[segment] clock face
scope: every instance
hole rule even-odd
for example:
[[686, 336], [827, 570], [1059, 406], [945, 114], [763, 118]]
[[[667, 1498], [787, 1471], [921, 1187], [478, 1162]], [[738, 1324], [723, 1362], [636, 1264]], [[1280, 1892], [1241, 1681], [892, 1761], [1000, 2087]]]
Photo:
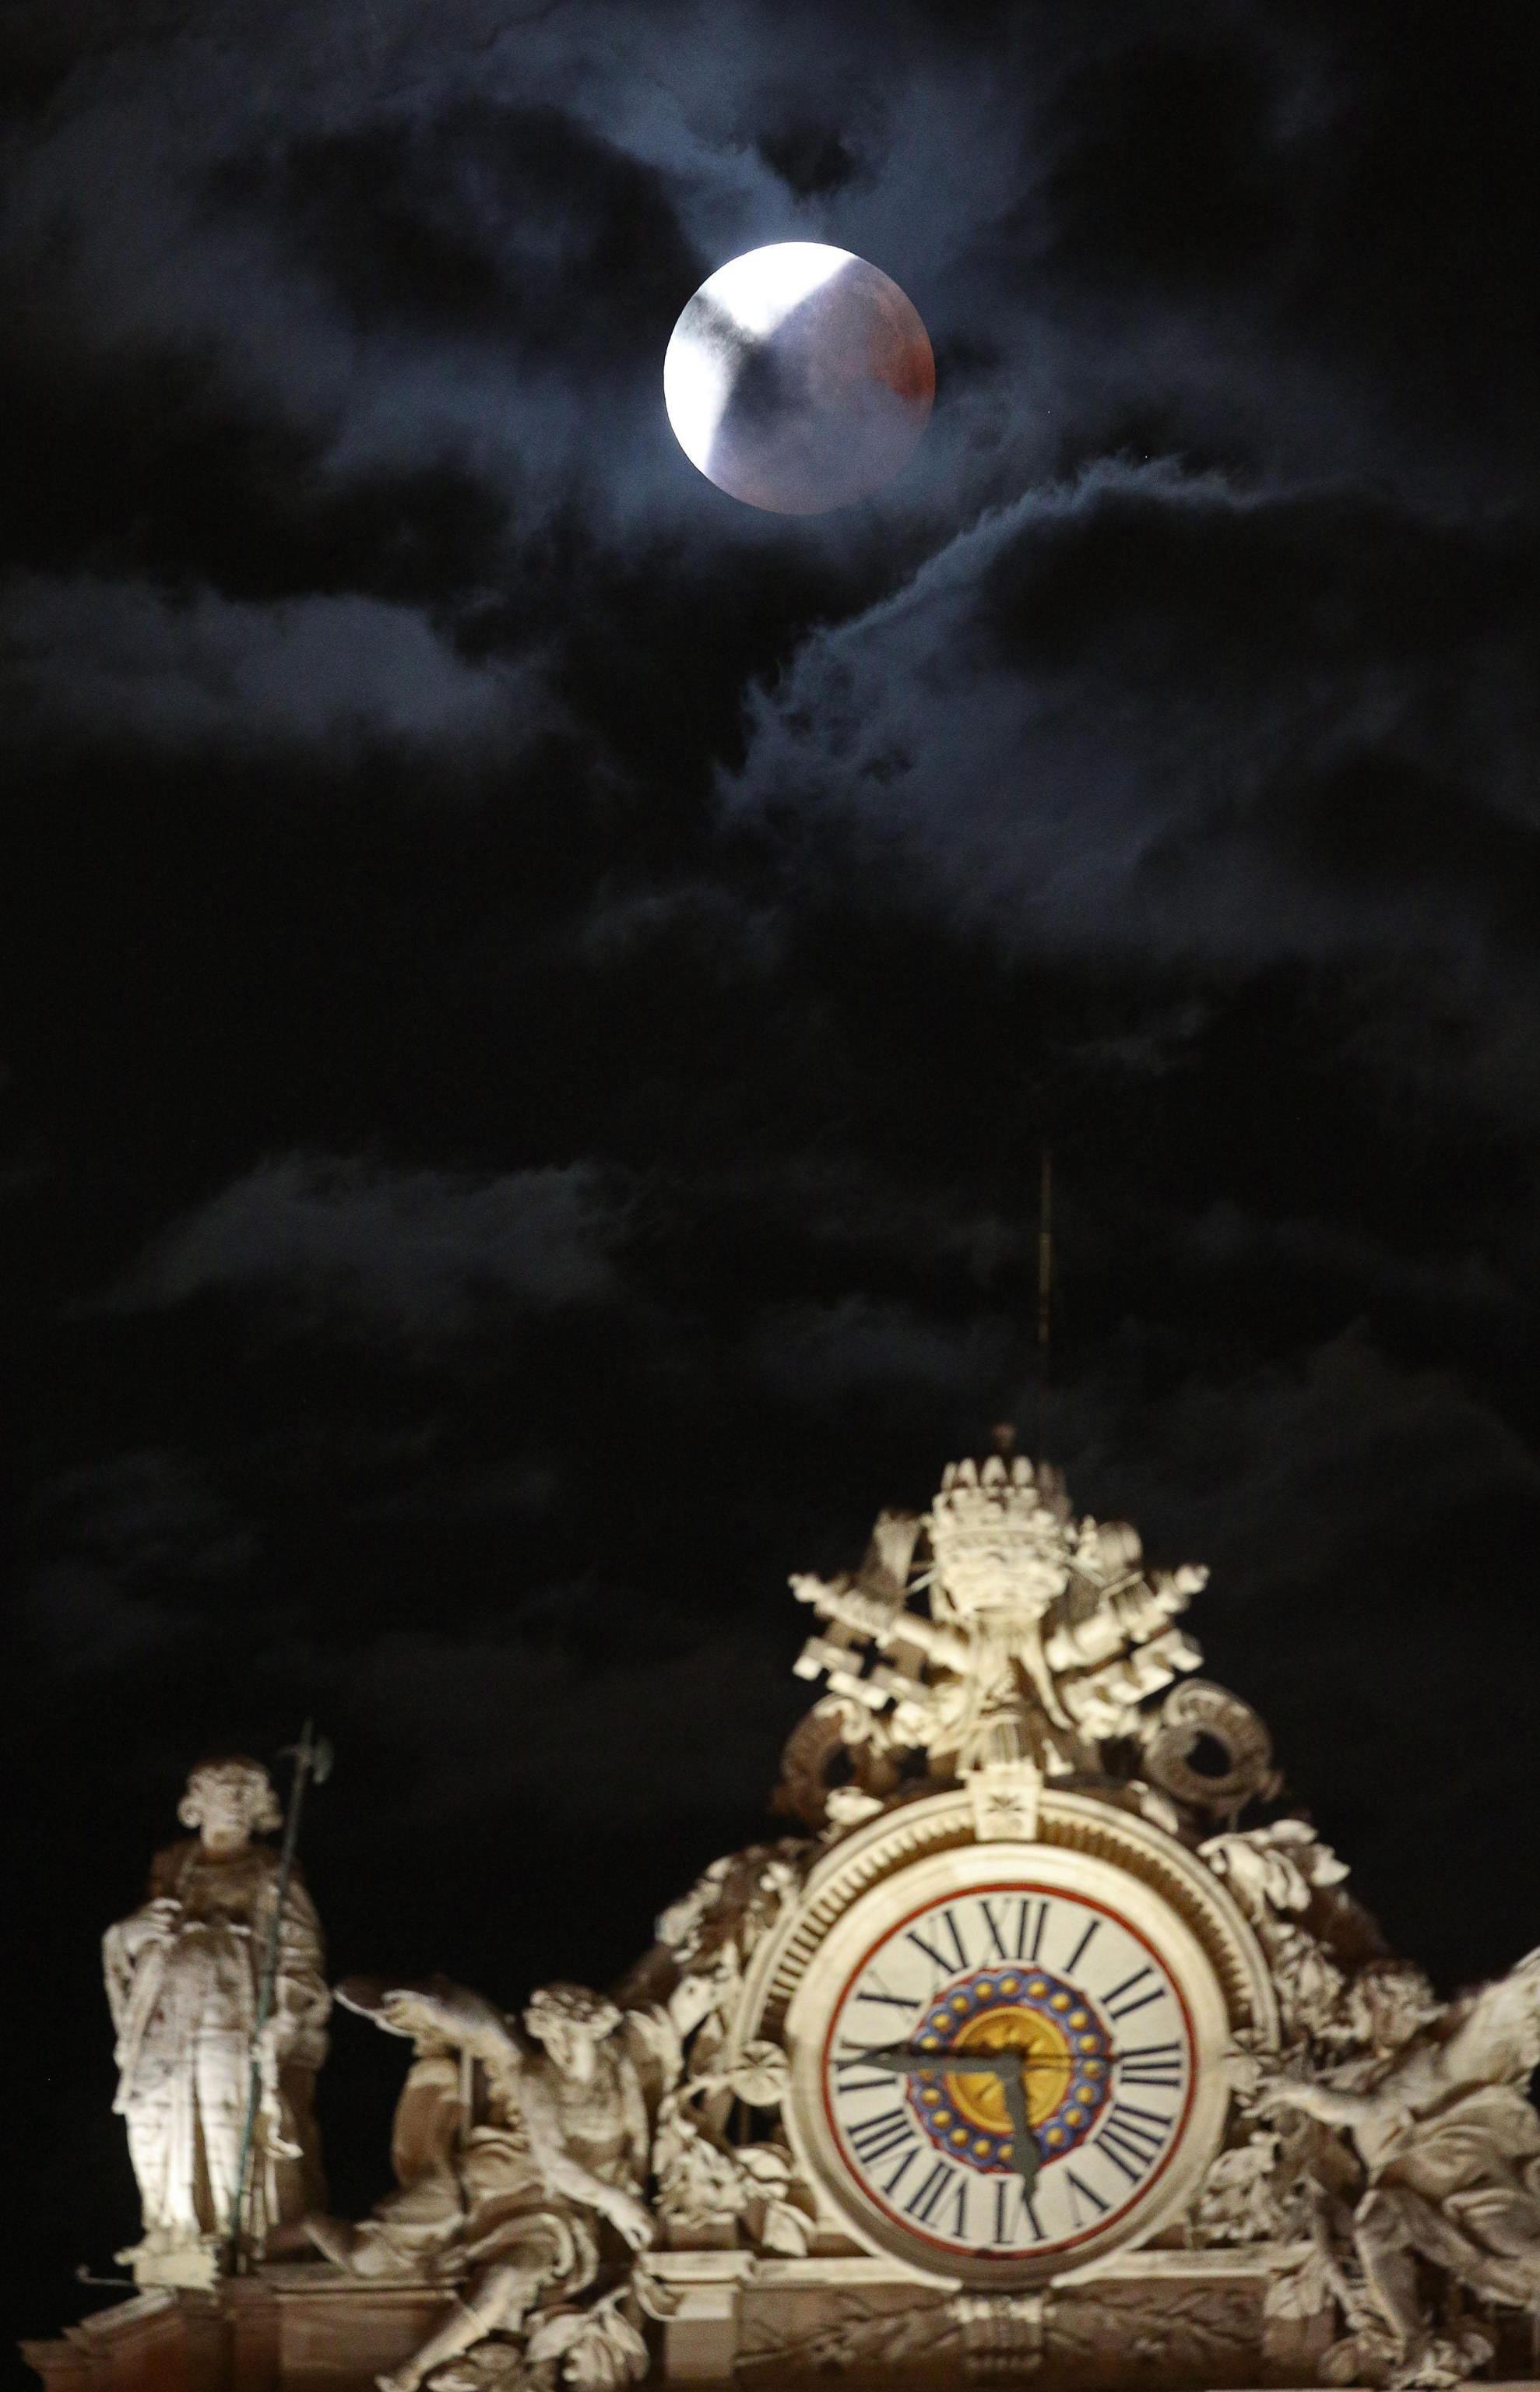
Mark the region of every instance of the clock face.
[[1120, 1904], [1117, 1871], [1081, 1868], [1100, 1881], [1094, 1892], [1026, 1874], [942, 1889], [899, 1906], [889, 1902], [859, 1942], [847, 1935], [843, 1980], [828, 2012], [817, 2068], [826, 2148], [835, 2153], [846, 2189], [886, 2242], [932, 2267], [1040, 2273], [1130, 2238], [1154, 2207], [1193, 2123], [1200, 2044], [1190, 2000], [1195, 1956], [1182, 1924], [1132, 1882]]

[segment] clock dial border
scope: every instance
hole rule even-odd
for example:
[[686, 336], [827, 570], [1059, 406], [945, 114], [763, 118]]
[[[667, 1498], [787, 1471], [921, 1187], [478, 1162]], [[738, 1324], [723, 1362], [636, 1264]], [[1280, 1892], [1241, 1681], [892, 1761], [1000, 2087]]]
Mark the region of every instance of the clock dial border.
[[[831, 2136], [842, 2152], [851, 2138], [834, 2107], [830, 2052], [851, 1992], [875, 1956], [914, 1922], [931, 1916], [941, 1904], [993, 1895], [1061, 1900], [1112, 1922], [1145, 1952], [1170, 1987], [1181, 2014], [1186, 2041], [1186, 2082], [1181, 2108], [1171, 2123], [1170, 2139], [1157, 2164], [1106, 2217], [1035, 2253], [1018, 2248], [999, 2255], [985, 2251], [970, 2254], [911, 2223], [864, 2186], [863, 2195], [899, 2232], [938, 2253], [950, 2269], [975, 2257], [985, 2259], [993, 2273], [1027, 2265], [1041, 2267], [1051, 2259], [1071, 2268], [1081, 2246], [1116, 2232], [1122, 2219], [1143, 2207], [1183, 2147], [1199, 2084], [1198, 2039], [1190, 2008], [1180, 1981], [1155, 1943], [1119, 1909], [1077, 1889], [1014, 1876], [995, 1878], [923, 1900], [887, 1922], [850, 1970], [829, 2014], [821, 2061], [823, 2110]], [[972, 1973], [1000, 1973], [1009, 1965], [980, 1962]], [[1045, 1975], [1055, 1974], [1051, 1964], [1022, 1962], [1022, 1974], [1040, 1964]], [[1083, 1996], [1099, 2008], [1096, 1996]]]
[[[810, 1956], [785, 2016], [793, 2074], [783, 2114], [797, 2164], [818, 2186], [838, 2226], [869, 2249], [899, 2262], [916, 2278], [1004, 2289], [1073, 2278], [1113, 2251], [1134, 2247], [1172, 2221], [1191, 2197], [1222, 2140], [1231, 2096], [1221, 2064], [1232, 2024], [1214, 1967], [1186, 1922], [1152, 1888], [1119, 1866], [1085, 1853], [1038, 1843], [990, 1842], [935, 1852], [868, 1887], [850, 1903]], [[826, 2098], [824, 2054], [841, 2006], [865, 1957], [910, 1919], [942, 1900], [1003, 1889], [1037, 1895], [1063, 1895], [1106, 1913], [1153, 1952], [1184, 2008], [1190, 2040], [1190, 2081], [1181, 2126], [1160, 2167], [1131, 2203], [1073, 2243], [1042, 2254], [1015, 2250], [1003, 2256], [933, 2244], [911, 2225], [899, 2226], [849, 2170]]]

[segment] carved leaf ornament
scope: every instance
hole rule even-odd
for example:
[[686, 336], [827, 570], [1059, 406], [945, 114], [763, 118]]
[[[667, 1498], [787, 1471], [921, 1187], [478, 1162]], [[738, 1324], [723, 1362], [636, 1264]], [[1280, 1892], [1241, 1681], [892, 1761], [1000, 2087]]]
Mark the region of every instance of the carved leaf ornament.
[[581, 2392], [619, 2392], [623, 2386], [641, 2381], [649, 2369], [649, 2352], [641, 2334], [619, 2309], [624, 2291], [606, 2296], [586, 2308], [555, 2310], [541, 2316], [530, 2333], [524, 2350], [527, 2366], [557, 2361], [562, 2378]]

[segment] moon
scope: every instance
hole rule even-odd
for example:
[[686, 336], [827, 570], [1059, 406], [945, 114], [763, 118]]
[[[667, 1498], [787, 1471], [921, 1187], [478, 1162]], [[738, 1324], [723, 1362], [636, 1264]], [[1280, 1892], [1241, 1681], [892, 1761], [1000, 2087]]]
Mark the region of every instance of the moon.
[[684, 454], [718, 488], [752, 506], [781, 514], [816, 514], [848, 504], [879, 490], [907, 464], [922, 436], [935, 397], [935, 363], [925, 324], [904, 292], [880, 269], [846, 250], [812, 242], [783, 242], [753, 250], [718, 267], [691, 298], [674, 328], [663, 365], [665, 399], [670, 424]]

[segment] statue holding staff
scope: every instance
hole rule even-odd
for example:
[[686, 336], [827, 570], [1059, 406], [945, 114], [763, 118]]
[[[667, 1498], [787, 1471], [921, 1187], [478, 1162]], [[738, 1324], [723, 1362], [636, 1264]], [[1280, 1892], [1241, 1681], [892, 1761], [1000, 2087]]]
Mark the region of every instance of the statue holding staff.
[[[235, 1758], [201, 1762], [189, 1777], [178, 1817], [195, 1834], [161, 1851], [151, 1866], [148, 1901], [104, 1937], [103, 1959], [120, 2074], [115, 2108], [124, 2116], [143, 2213], [143, 2239], [121, 2256], [140, 2282], [207, 2285], [216, 2277], [239, 2198], [249, 2091], [254, 2061], [260, 2086], [249, 2165], [248, 2231], [257, 2248], [267, 2230], [318, 2205], [322, 2193], [312, 2097], [315, 2074], [324, 2056], [330, 1999], [318, 1922], [297, 1869], [291, 1875], [279, 1917], [279, 1859], [256, 1838], [278, 1828], [282, 1815], [267, 1773], [253, 1760]], [[260, 1980], [277, 1923], [277, 1960], [271, 2006], [259, 2035]]]

